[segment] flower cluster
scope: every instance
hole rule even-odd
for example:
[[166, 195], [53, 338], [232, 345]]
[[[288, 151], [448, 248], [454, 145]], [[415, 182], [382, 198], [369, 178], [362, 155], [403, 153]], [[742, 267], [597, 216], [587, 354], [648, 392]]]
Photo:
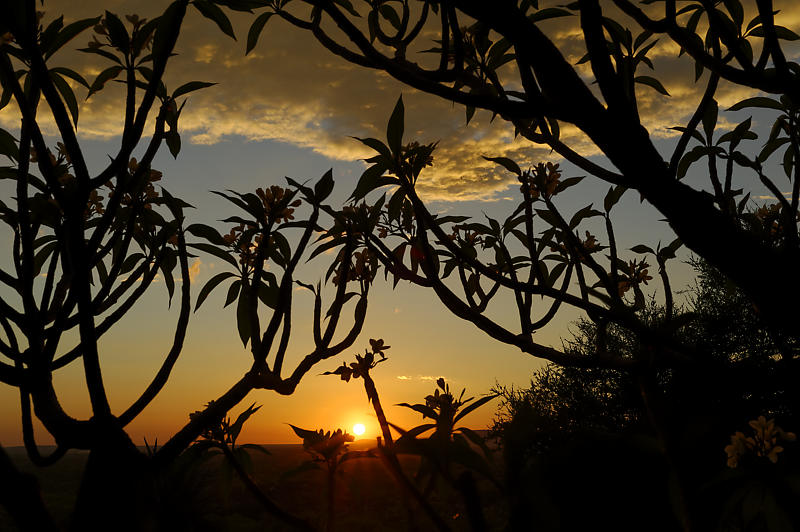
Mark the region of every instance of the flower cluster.
[[542, 195], [548, 199], [553, 196], [560, 182], [561, 172], [558, 164], [549, 163], [540, 163], [533, 169], [523, 173], [519, 178], [522, 184], [521, 190], [524, 194], [526, 189], [532, 200], [536, 200]]
[[347, 277], [346, 282], [361, 280], [371, 282], [374, 278], [377, 272], [378, 267], [377, 258], [367, 249], [365, 248], [360, 251], [357, 251], [352, 254], [352, 262], [346, 267], [343, 263], [338, 266], [334, 274], [332, 281], [333, 285], [338, 285], [342, 279], [342, 274], [345, 268], [347, 269]]
[[287, 205], [287, 201], [290, 191], [279, 186], [274, 185], [265, 189], [259, 188], [256, 190], [256, 194], [261, 201], [264, 211], [264, 223], [271, 219], [273, 220], [287, 222], [293, 219], [294, 207], [298, 207], [302, 201], [298, 199], [293, 201]]
[[[338, 368], [331, 372], [324, 372], [323, 375], [339, 375], [341, 379], [348, 383], [351, 378], [358, 378], [365, 375], [379, 363], [387, 360], [384, 351], [389, 349], [392, 346], [384, 345], [383, 339], [369, 339], [372, 348], [372, 352], [366, 351], [364, 356], [356, 354], [356, 361], [349, 364], [344, 363]], [[375, 354], [381, 357], [379, 360], [375, 360]]]
[[647, 285], [647, 282], [653, 278], [648, 273], [649, 264], [644, 261], [645, 260], [639, 261], [635, 260], [629, 261], [627, 271], [620, 272], [620, 280], [618, 284], [618, 292], [620, 297], [624, 295], [631, 288], [640, 284], [644, 284]]
[[[262, 241], [262, 234], [257, 234], [253, 235], [252, 231], [248, 231], [249, 227], [242, 223], [236, 226], [232, 227], [228, 234], [223, 235], [224, 242], [239, 254], [239, 263], [246, 266], [252, 266], [255, 262], [258, 249]], [[270, 236], [270, 244], [273, 240]]]
[[454, 225], [452, 235], [450, 235], [451, 240], [457, 240], [464, 244], [472, 246], [482, 243], [482, 238], [478, 232], [472, 231], [463, 225]]
[[746, 456], [753, 456], [768, 459], [771, 463], [776, 463], [780, 452], [785, 450], [778, 442], [791, 442], [796, 440], [796, 435], [791, 432], [786, 432], [774, 423], [774, 419], [767, 420], [763, 415], [749, 422], [749, 426], [753, 429], [753, 436], [747, 436], [738, 431], [731, 436], [731, 443], [724, 449], [727, 455], [727, 466], [735, 469]]
[[[138, 56], [144, 49], [150, 49], [155, 32], [155, 28], [149, 27], [147, 35], [141, 34], [147, 22], [147, 19], [141, 18], [135, 14], [130, 15], [125, 15], [125, 17], [132, 26], [132, 30], [130, 42], [136, 45], [136, 49], [132, 51]], [[93, 30], [95, 34], [91, 37], [94, 39], [87, 44], [88, 48], [97, 49], [106, 46], [111, 45], [111, 39], [108, 28], [108, 23], [104, 17], [99, 23], [94, 26]], [[104, 37], [105, 43], [97, 39], [99, 35]]]
[[303, 448], [318, 460], [323, 460], [329, 462], [335, 462], [341, 454], [345, 453], [348, 448], [347, 443], [354, 441], [354, 437], [338, 428], [335, 432], [325, 432], [321, 429], [315, 432], [311, 431], [304, 435]]

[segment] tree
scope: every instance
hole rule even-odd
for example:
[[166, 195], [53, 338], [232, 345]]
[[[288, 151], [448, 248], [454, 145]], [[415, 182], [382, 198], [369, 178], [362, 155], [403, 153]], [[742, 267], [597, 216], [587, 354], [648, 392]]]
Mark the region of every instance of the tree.
[[[636, 289], [650, 278], [641, 261], [621, 261], [622, 250], [617, 250], [609, 212], [625, 190], [634, 190], [664, 216], [681, 241], [743, 290], [770, 327], [791, 334], [798, 319], [795, 306], [785, 304], [800, 295], [800, 285], [793, 273], [799, 265], [797, 223], [800, 194], [797, 175], [797, 90], [800, 85], [800, 66], [786, 59], [781, 42], [799, 37], [776, 21], [772, 1], [683, 2], [614, 0], [613, 6], [594, 0], [582, 0], [558, 7], [541, 8], [536, 0], [492, 2], [370, 1], [354, 6], [350, 1], [272, 1], [252, 25], [247, 49], [253, 49], [267, 19], [275, 16], [310, 32], [328, 50], [354, 64], [386, 72], [406, 85], [465, 106], [468, 122], [477, 108], [488, 110], [533, 144], [546, 146], [595, 179], [612, 185], [601, 212], [588, 206], [571, 217], [561, 217], [552, 200], [555, 195], [580, 180], [563, 178], [557, 165], [525, 166], [504, 158], [491, 159], [517, 176], [522, 188], [520, 205], [504, 223], [470, 224], [431, 214], [414, 190], [422, 167], [430, 163], [434, 145], [402, 144], [402, 106], [398, 105], [389, 124], [387, 143], [362, 139], [377, 152], [354, 194], [356, 201], [373, 189], [391, 184], [401, 187], [383, 207], [381, 234], [401, 237], [406, 245], [387, 249], [371, 237], [363, 243], [395, 276], [432, 288], [451, 312], [472, 322], [490, 336], [532, 355], [563, 364], [626, 365], [634, 361], [608, 359], [601, 348], [589, 362], [534, 342], [532, 336], [563, 304], [579, 307], [598, 323], [617, 322], [651, 337], [656, 364], [675, 365], [685, 361], [667, 335], [646, 331], [633, 312], [644, 302]], [[657, 38], [673, 42], [706, 82], [705, 94], [687, 124], [675, 128], [682, 133], [672, 153], [661, 154], [643, 124], [637, 102], [643, 90], [667, 91], [655, 77], [640, 75], [636, 70], [653, 64], [647, 56]], [[744, 153], [742, 141], [756, 138], [749, 119], [721, 135], [717, 130], [718, 106], [714, 98], [721, 80], [770, 95], [745, 99], [729, 110], [761, 108], [777, 111], [776, 122], [763, 148]], [[754, 176], [778, 198], [774, 216], [782, 238], [764, 238], [763, 223], [746, 221], [749, 196], [733, 187], [733, 174]], [[590, 73], [570, 64], [546, 32], [547, 19], [572, 16], [580, 29]], [[511, 331], [484, 314], [487, 303], [501, 288], [515, 298], [520, 322]], [[609, 165], [598, 164], [561, 140], [559, 124], [574, 124], [605, 156]], [[607, 247], [590, 234], [584, 239], [575, 233], [582, 220], [598, 215], [606, 218]], [[777, 152], [783, 153], [783, 165], [793, 193], [785, 199], [779, 178], [768, 175], [765, 165]], [[682, 179], [688, 167], [702, 158], [708, 161], [707, 184], [694, 187]], [[676, 242], [654, 253], [670, 308], [672, 296], [663, 265], [681, 243]], [[462, 293], [456, 294], [441, 280], [456, 269]], [[538, 312], [531, 298], [544, 295], [552, 305]], [[485, 259], [477, 257], [475, 242], [490, 251]], [[505, 242], [506, 236], [523, 252], [516, 256]], [[624, 301], [624, 293], [637, 295], [633, 305]], [[439, 32], [430, 49], [429, 31]], [[568, 291], [575, 283], [581, 288], [576, 294]], [[635, 252], [649, 253], [648, 247], [636, 247]]]
[[[669, 466], [658, 452], [658, 440], [648, 420], [654, 409], [646, 400], [636, 373], [612, 368], [560, 367], [551, 363], [533, 374], [530, 388], [519, 390], [502, 389], [504, 403], [492, 430], [503, 448], [508, 483], [520, 497], [516, 500], [518, 524], [558, 513], [544, 506], [551, 505], [577, 528], [595, 521], [602, 512], [588, 509], [612, 508], [610, 524], [624, 527], [646, 517], [654, 525], [665, 520], [652, 516], [672, 514], [666, 497], [640, 497], [637, 493], [667, 493]], [[695, 347], [721, 363], [713, 374], [686, 368], [658, 371], [659, 413], [674, 442], [673, 458], [684, 464], [689, 494], [704, 504], [696, 504], [696, 523], [702, 530], [722, 526], [734, 507], [726, 497], [736, 498], [725, 484], [731, 475], [723, 449], [733, 432], [751, 420], [773, 418], [786, 428], [797, 425], [796, 400], [790, 383], [797, 375], [788, 374], [777, 354], [780, 342], [797, 341], [770, 334], [758, 319], [748, 299], [705, 262], [694, 261], [698, 279], [690, 294], [689, 310], [696, 317], [679, 331]], [[589, 356], [596, 343], [597, 327], [586, 319], [579, 321], [567, 348], [580, 356]], [[794, 446], [772, 464], [763, 463], [765, 485], [780, 474], [797, 475]], [[634, 351], [643, 348], [636, 336], [621, 328], [612, 328], [611, 337], [615, 350]], [[760, 509], [776, 523], [793, 512], [783, 501], [771, 508]], [[651, 302], [645, 312], [654, 323], [664, 319], [664, 308]], [[777, 487], [778, 499], [792, 497], [791, 481]], [[606, 497], [596, 491], [592, 478], [604, 478]], [[545, 504], [535, 504], [537, 489], [548, 493]], [[566, 477], [584, 487], [577, 491], [558, 479]], [[532, 504], [540, 511], [529, 511]], [[609, 463], [615, 472], [610, 476]]]
[[[292, 294], [296, 266], [302, 258], [316, 255], [307, 249], [322, 217], [337, 213], [323, 203], [335, 185], [330, 171], [311, 188], [294, 182], [247, 194], [221, 193], [243, 212], [230, 219], [234, 226], [224, 238], [215, 228], [185, 222], [189, 205], [157, 186], [163, 175], [151, 165], [163, 143], [176, 158], [181, 147], [178, 121], [188, 93], [213, 84], [196, 80], [168, 92], [163, 75], [190, 5], [229, 33], [230, 23], [220, 7], [247, 11], [253, 3], [242, 1], [174, 1], [160, 16], [149, 21], [130, 14], [124, 21], [113, 13], [64, 25], [63, 17], [45, 20], [32, 1], [3, 3], [0, 12], [0, 108], [14, 102], [21, 123], [17, 135], [0, 129], [0, 154], [12, 162], [0, 174], [15, 186], [11, 203], [0, 202], [0, 217], [13, 244], [9, 254], [11, 271], [0, 270], [3, 294], [0, 300], [0, 383], [19, 388], [24, 444], [31, 461], [42, 467], [58, 461], [70, 448], [90, 451], [71, 525], [76, 530], [108, 529], [140, 530], [156, 526], [158, 510], [153, 487], [158, 476], [199, 437], [223, 423], [225, 414], [253, 389], [270, 389], [289, 396], [302, 378], [315, 364], [348, 348], [358, 336], [364, 320], [371, 277], [367, 271], [353, 269], [354, 246], [346, 244], [330, 266], [337, 289], [324, 317], [320, 284], [315, 290], [314, 347], [287, 376], [281, 373], [291, 334]], [[140, 452], [124, 430], [151, 402], [166, 384], [183, 347], [191, 310], [188, 247], [217, 256], [235, 269], [215, 276], [199, 293], [197, 307], [222, 280], [235, 279], [228, 292], [229, 302], [237, 301], [237, 324], [243, 344], [250, 347], [254, 362], [228, 390], [195, 414], [151, 455]], [[137, 400], [120, 412], [112, 410], [104, 385], [99, 341], [126, 316], [160, 273], [171, 300], [176, 290], [175, 270], [179, 276], [179, 308], [174, 340], [156, 374]], [[119, 149], [102, 171], [92, 176], [77, 134], [78, 106], [68, 78], [87, 88], [89, 97], [113, 80], [122, 82], [124, 118]], [[19, 473], [3, 451], [0, 455], [3, 481], [2, 500], [25, 530], [55, 529], [31, 479]], [[88, 419], [77, 419], [61, 407], [52, 374], [72, 363], [82, 363], [93, 415]], [[67, 66], [55, 66], [54, 53], [91, 27], [95, 38], [83, 50], [110, 64], [90, 83]], [[57, 443], [55, 452], [42, 456], [33, 435], [34, 414]], [[355, 296], [354, 320], [338, 341], [343, 310]], [[51, 118], [58, 128], [57, 142], [44, 135], [41, 123]], [[347, 241], [353, 238], [348, 222], [342, 219], [338, 234]], [[150, 139], [143, 137], [151, 116], [156, 115]], [[291, 525], [300, 522], [279, 513]], [[191, 235], [203, 240], [186, 243]]]

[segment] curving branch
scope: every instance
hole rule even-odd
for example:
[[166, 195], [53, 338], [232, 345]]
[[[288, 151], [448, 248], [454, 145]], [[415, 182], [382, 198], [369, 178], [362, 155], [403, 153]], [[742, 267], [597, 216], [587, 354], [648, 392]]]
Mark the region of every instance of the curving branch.
[[150, 384], [136, 401], [118, 418], [122, 426], [126, 425], [139, 415], [159, 393], [167, 382], [174, 366], [182, 350], [187, 330], [191, 307], [190, 279], [184, 230], [178, 230], [178, 251], [182, 282], [180, 308], [179, 315], [172, 346], [164, 360], [161, 367]]

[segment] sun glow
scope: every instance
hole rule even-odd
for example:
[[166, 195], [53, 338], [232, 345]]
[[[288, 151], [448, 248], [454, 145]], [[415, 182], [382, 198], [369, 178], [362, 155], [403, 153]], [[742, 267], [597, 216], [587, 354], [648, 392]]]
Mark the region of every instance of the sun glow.
[[365, 428], [364, 424], [360, 423], [358, 423], [354, 425], [352, 430], [355, 435], [360, 436], [364, 434], [366, 429]]

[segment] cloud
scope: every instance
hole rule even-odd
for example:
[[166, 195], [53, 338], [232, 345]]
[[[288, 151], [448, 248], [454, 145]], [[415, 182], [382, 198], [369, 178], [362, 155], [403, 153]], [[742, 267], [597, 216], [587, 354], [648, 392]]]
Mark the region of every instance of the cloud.
[[[190, 9], [177, 48], [178, 56], [171, 61], [166, 82], [170, 91], [190, 80], [214, 81], [219, 85], [191, 94], [180, 121], [185, 143], [213, 144], [229, 138], [277, 141], [304, 147], [336, 160], [355, 160], [372, 155], [369, 150], [350, 136], [384, 137], [386, 121], [398, 96], [402, 93], [406, 110], [406, 139], [438, 143], [434, 167], [426, 170], [418, 183], [419, 192], [428, 200], [496, 200], [505, 198], [516, 177], [480, 156], [506, 156], [517, 160], [523, 167], [559, 158], [546, 149], [514, 137], [513, 127], [501, 119], [492, 121], [489, 112], [479, 111], [471, 123], [466, 126], [464, 108], [406, 87], [381, 72], [354, 66], [326, 51], [306, 32], [294, 29], [276, 17], [268, 23], [255, 50], [245, 57], [243, 39], [253, 18], [246, 14], [232, 14], [239, 42], [223, 37], [213, 24]], [[668, 98], [645, 86], [636, 85], [644, 125], [656, 139], [679, 134], [667, 128], [685, 121], [693, 112], [704, 89], [704, 79], [695, 84], [693, 60], [677, 57], [678, 47], [663, 38], [650, 54], [657, 68], [654, 74], [643, 68], [640, 74], [656, 76], [673, 95]], [[118, 99], [122, 87], [110, 82], [104, 91], [81, 104], [80, 134], [85, 138], [108, 138], [119, 134], [122, 115]], [[122, 0], [93, 5], [56, 0], [47, 2], [48, 17], [64, 10], [71, 19], [101, 13], [103, 8], [152, 17], [162, 6], [161, 2]], [[546, 21], [542, 26], [569, 61], [575, 64], [584, 52], [577, 16]], [[106, 67], [93, 56], [60, 51], [54, 58], [54, 64], [68, 64], [84, 74], [96, 74]], [[600, 155], [600, 150], [573, 126], [562, 126], [562, 139], [584, 156]], [[722, 83], [717, 97], [722, 110], [754, 91]], [[784, 0], [776, 6], [782, 10], [778, 20], [789, 26], [800, 19], [800, 4]], [[0, 113], [0, 125], [16, 128], [16, 119], [10, 111]], [[513, 67], [502, 70], [511, 87], [518, 85]], [[81, 46], [90, 38], [84, 33], [73, 45]], [[428, 56], [410, 53], [412, 60], [424, 62]], [[580, 72], [589, 79], [592, 70], [585, 64]], [[722, 125], [729, 125], [721, 112]]]
[[200, 272], [202, 261], [198, 258], [196, 258], [189, 268], [189, 276], [190, 282], [194, 282]]
[[441, 378], [447, 379], [443, 376], [418, 375], [417, 376], [403, 375], [399, 375], [395, 378], [399, 379], [397, 380], [408, 381], [416, 380], [421, 381], [435, 381]]

